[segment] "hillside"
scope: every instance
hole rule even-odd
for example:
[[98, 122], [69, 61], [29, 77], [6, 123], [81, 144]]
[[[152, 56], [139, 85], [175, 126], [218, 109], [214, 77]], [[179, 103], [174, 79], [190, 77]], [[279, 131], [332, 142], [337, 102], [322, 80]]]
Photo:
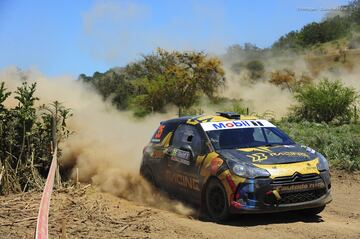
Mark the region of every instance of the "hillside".
[[338, 47], [334, 47], [334, 43], [324, 43], [314, 48], [303, 56], [309, 66], [309, 69], [312, 75], [316, 76], [323, 72], [334, 72], [338, 71], [353, 72], [360, 61], [360, 49], [350, 49], [346, 48], [346, 43], [342, 46]]

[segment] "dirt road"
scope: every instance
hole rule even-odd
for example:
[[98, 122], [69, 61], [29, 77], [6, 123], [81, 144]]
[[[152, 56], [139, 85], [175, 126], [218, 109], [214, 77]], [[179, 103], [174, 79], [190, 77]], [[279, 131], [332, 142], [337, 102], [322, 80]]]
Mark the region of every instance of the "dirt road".
[[[244, 238], [248, 239], [277, 238], [324, 238], [328, 239], [335, 238], [360, 239], [360, 175], [347, 175], [343, 173], [336, 173], [333, 177], [333, 202], [318, 216], [311, 218], [304, 218], [291, 214], [239, 216], [235, 217], [226, 224], [218, 224], [210, 222], [201, 221], [169, 212], [140, 205], [103, 193], [98, 192], [95, 188], [90, 187], [79, 189], [69, 189], [55, 192], [52, 198], [49, 229], [51, 238], [196, 238]], [[40, 198], [40, 193], [25, 193], [0, 198], [0, 238], [32, 238], [36, 221], [37, 209]]]

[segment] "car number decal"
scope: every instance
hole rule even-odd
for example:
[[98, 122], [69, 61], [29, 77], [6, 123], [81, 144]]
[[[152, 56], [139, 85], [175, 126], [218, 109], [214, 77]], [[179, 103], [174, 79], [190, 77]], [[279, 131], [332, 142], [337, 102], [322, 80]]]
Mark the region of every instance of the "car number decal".
[[160, 125], [157, 131], [157, 132], [154, 137], [156, 139], [160, 139], [162, 134], [163, 134], [163, 133], [165, 126], [166, 125]]

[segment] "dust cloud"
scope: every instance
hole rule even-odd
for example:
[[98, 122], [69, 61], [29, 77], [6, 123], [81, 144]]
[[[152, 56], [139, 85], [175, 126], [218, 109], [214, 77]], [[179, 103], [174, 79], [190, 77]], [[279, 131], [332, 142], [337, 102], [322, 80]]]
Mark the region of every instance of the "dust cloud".
[[[306, 58], [307, 54], [298, 54], [294, 53], [282, 55], [275, 55], [268, 53], [259, 59], [264, 65], [264, 74], [260, 79], [252, 80], [248, 69], [243, 69], [239, 72], [235, 72], [230, 68], [234, 63], [243, 62], [248, 62], [254, 59], [248, 59], [240, 54], [235, 57], [230, 58], [223, 57], [223, 63], [225, 70], [226, 85], [219, 95], [232, 99], [241, 100], [242, 105], [249, 108], [251, 113], [262, 115], [269, 111], [274, 118], [279, 119], [287, 115], [291, 107], [296, 104], [293, 93], [286, 88], [282, 88], [270, 83], [271, 73], [275, 71], [281, 71], [287, 69], [294, 72], [296, 78], [306, 75], [314, 79], [314, 83], [318, 83], [321, 79], [337, 80], [341, 80], [346, 86], [351, 87], [360, 92], [360, 79], [359, 81], [360, 68], [356, 58], [357, 50], [353, 50], [351, 54], [349, 53], [347, 62], [342, 65], [336, 64], [330, 61], [328, 65], [320, 67], [320, 63], [311, 64]], [[313, 73], [316, 68], [320, 69], [317, 75]], [[349, 65], [352, 67], [345, 67]]]
[[292, 95], [288, 90], [284, 90], [272, 84], [267, 81], [252, 82], [246, 79], [246, 71], [239, 74], [232, 73], [228, 68], [225, 75], [226, 79], [226, 85], [224, 89], [221, 94], [229, 98], [233, 99], [242, 100], [242, 104], [250, 109], [250, 113], [258, 113], [262, 114], [266, 112], [274, 112], [274, 117], [280, 117], [285, 116], [288, 112], [288, 107], [295, 102]]
[[[175, 116], [170, 113], [165, 115], [154, 115], [143, 120], [135, 120], [129, 112], [120, 112], [108, 102], [104, 102], [100, 96], [89, 87], [69, 77], [47, 78], [37, 71], [33, 70], [22, 72], [15, 68], [7, 68], [0, 71], [0, 81], [4, 81], [7, 89], [13, 91], [21, 84], [21, 80], [25, 78], [30, 82], [37, 82], [36, 96], [40, 98], [39, 104], [46, 104], [58, 100], [68, 108], [72, 109], [73, 117], [68, 120], [68, 128], [75, 132], [64, 142], [59, 146], [62, 150], [62, 156], [60, 162], [61, 166], [73, 168], [71, 177], [82, 182], [91, 183], [97, 186], [102, 190], [123, 198], [147, 205], [176, 212], [182, 214], [189, 214], [193, 212], [178, 202], [169, 199], [156, 192], [139, 174], [142, 151], [143, 147], [149, 142], [150, 138], [160, 121]], [[10, 98], [5, 103], [7, 107], [14, 107], [16, 102]]]

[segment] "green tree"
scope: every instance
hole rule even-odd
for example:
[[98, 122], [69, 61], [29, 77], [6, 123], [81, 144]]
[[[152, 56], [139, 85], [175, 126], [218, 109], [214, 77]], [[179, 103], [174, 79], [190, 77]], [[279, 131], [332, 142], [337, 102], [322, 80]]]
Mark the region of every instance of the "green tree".
[[158, 49], [155, 53], [142, 56], [142, 60], [129, 64], [123, 68], [114, 68], [104, 73], [95, 72], [91, 78], [81, 73], [79, 79], [94, 86], [105, 99], [110, 98], [115, 105], [120, 109], [132, 109], [136, 111], [138, 115], [142, 115], [152, 112], [162, 112], [167, 104], [173, 104], [179, 108], [179, 114], [181, 114], [181, 110], [189, 108], [195, 104], [203, 94], [211, 99], [215, 99], [218, 88], [224, 84], [224, 71], [218, 58], [209, 56], [202, 52], [190, 52], [168, 51], [162, 49]]
[[356, 24], [360, 24], [360, 1], [358, 0], [353, 0], [355, 1], [351, 1], [347, 6], [343, 6], [343, 10], [345, 10], [348, 14], [348, 15], [352, 21]]
[[167, 103], [167, 96], [168, 94], [165, 87], [166, 83], [164, 78], [162, 75], [158, 75], [151, 80], [145, 78], [135, 83], [139, 84], [143, 89], [143, 93], [136, 96], [133, 100], [133, 105], [136, 113], [140, 116], [142, 116], [150, 112], [161, 112]]
[[246, 68], [248, 69], [250, 73], [250, 77], [253, 79], [258, 79], [262, 77], [263, 77], [265, 70], [264, 64], [260, 61], [256, 60], [252, 60], [254, 61], [251, 61], [246, 64]]
[[169, 64], [167, 64], [165, 69], [166, 89], [168, 96], [168, 101], [177, 106], [179, 110], [179, 115], [181, 115], [181, 110], [189, 108], [199, 99], [202, 94], [206, 95], [211, 99], [214, 97], [219, 87], [223, 85], [225, 80], [224, 75], [224, 70], [222, 69], [220, 59], [213, 57], [208, 57], [204, 52], [187, 52], [183, 53], [175, 51], [170, 53], [159, 48], [158, 53], [160, 57], [169, 59]]
[[298, 31], [292, 31], [283, 36], [282, 36], [273, 44], [272, 48], [275, 49], [292, 49], [297, 48], [301, 46], [301, 40], [299, 39], [299, 35]]
[[351, 26], [356, 20], [356, 12], [359, 11], [355, 6], [348, 16], [338, 16], [330, 17], [321, 22], [313, 22], [306, 25], [302, 27], [300, 31], [292, 31], [281, 37], [273, 44], [272, 48], [277, 50], [282, 49], [296, 49], [313, 46], [318, 43], [323, 43], [338, 39], [345, 36], [351, 32]]

